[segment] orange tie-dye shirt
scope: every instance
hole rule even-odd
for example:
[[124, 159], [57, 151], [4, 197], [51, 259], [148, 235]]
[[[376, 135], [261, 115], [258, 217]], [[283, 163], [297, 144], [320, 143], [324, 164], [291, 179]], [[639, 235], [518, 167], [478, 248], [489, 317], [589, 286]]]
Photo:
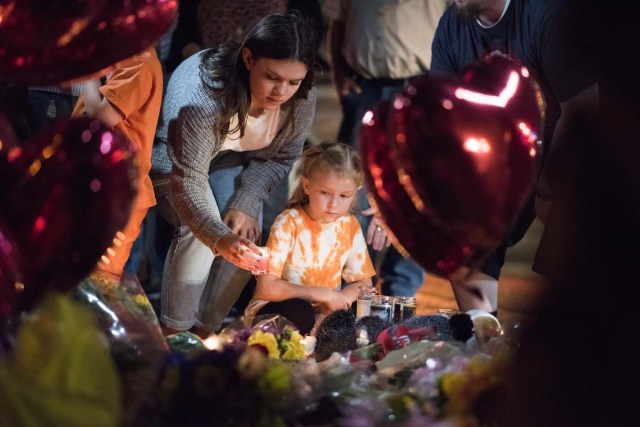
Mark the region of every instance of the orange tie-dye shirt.
[[[367, 246], [358, 221], [353, 215], [346, 215], [330, 223], [321, 223], [314, 220], [301, 208], [295, 207], [286, 210], [278, 216], [271, 229], [267, 245], [270, 249], [270, 260], [269, 273], [291, 283], [310, 286], [321, 286], [337, 290], [341, 288], [342, 278], [347, 284], [375, 276], [375, 271], [367, 250]], [[256, 312], [268, 302], [254, 299], [249, 304], [245, 313], [247, 320], [252, 319]]]

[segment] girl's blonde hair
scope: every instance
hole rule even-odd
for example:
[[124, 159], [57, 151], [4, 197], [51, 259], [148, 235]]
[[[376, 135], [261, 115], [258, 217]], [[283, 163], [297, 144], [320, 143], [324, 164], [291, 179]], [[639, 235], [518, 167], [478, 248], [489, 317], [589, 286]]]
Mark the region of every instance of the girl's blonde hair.
[[364, 174], [362, 162], [356, 151], [348, 145], [342, 143], [325, 141], [315, 146], [311, 146], [305, 149], [299, 162], [296, 168], [296, 185], [290, 196], [288, 207], [292, 207], [303, 204], [308, 203], [309, 199], [304, 190], [300, 177], [304, 177], [308, 179], [312, 179], [313, 175], [318, 172], [332, 172], [347, 178], [352, 179], [359, 189], [362, 184]]

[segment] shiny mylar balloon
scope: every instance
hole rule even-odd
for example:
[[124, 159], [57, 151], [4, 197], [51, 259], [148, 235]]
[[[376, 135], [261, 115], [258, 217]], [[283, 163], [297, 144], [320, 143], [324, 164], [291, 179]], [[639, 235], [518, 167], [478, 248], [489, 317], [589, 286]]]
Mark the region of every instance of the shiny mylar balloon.
[[[538, 93], [526, 70], [505, 59], [497, 58], [490, 63], [479, 64], [462, 84], [443, 79], [417, 78], [390, 104], [385, 125], [373, 126], [365, 120], [361, 136], [362, 153], [368, 166], [367, 175], [374, 198], [389, 227], [415, 260], [428, 270], [450, 278], [461, 265], [476, 267], [504, 239], [530, 193], [534, 176], [537, 134], [541, 125], [541, 114], [537, 103]], [[379, 153], [375, 162], [371, 153]]]
[[132, 146], [119, 131], [110, 130], [94, 119], [82, 118], [57, 121], [20, 147], [0, 151], [0, 217], [10, 229], [20, 255], [18, 266], [23, 276], [24, 290], [21, 303], [28, 306], [39, 297], [44, 288], [51, 287], [64, 291], [69, 290], [91, 271], [118, 231], [128, 220], [131, 203], [135, 195], [136, 168], [133, 163]]
[[[516, 123], [532, 124], [537, 128], [542, 129], [541, 117], [546, 107], [542, 92], [537, 82], [531, 77], [527, 68], [519, 65], [507, 58], [498, 56], [477, 63], [468, 68], [462, 76], [462, 80], [465, 86], [469, 86], [482, 93], [496, 94], [498, 99], [488, 100], [489, 105], [493, 102], [505, 106], [501, 111]], [[508, 106], [504, 101], [509, 97]]]
[[53, 84], [90, 75], [133, 55], [152, 45], [169, 29], [176, 16], [177, 0], [58, 0], [41, 1], [17, 0], [4, 0], [0, 4], [0, 80], [32, 85], [41, 84]]
[[[0, 324], [5, 320], [9, 318], [14, 306], [14, 303], [21, 289], [21, 283], [18, 278], [16, 249], [11, 238], [8, 235], [8, 228], [0, 223]], [[0, 332], [2, 328], [0, 325]]]
[[390, 154], [392, 149], [388, 142], [387, 120], [390, 104], [382, 102], [366, 115], [360, 135], [360, 147], [363, 160], [367, 166], [364, 173], [368, 188], [383, 218], [397, 239], [394, 243], [401, 253], [408, 252], [411, 256], [428, 270], [445, 276], [454, 271], [467, 258], [468, 254], [459, 252], [452, 236], [445, 234], [415, 206], [417, 196], [408, 194], [402, 181], [407, 179], [406, 175], [396, 169]]

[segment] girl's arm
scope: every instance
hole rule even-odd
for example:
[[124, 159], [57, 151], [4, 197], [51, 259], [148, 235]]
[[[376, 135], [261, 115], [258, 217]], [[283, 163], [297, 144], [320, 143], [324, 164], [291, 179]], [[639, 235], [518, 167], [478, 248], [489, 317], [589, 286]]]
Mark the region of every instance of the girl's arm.
[[348, 298], [351, 303], [355, 302], [357, 298], [359, 291], [361, 287], [367, 287], [367, 288], [372, 286], [372, 279], [369, 277], [349, 284], [343, 288], [340, 292]]
[[113, 128], [123, 120], [123, 116], [110, 102], [106, 97], [103, 97], [99, 90], [101, 83], [99, 79], [87, 80], [83, 85], [83, 90], [85, 109], [88, 116], [97, 118], [107, 126]]
[[254, 297], [261, 300], [276, 302], [296, 298], [302, 299], [314, 303], [322, 303], [332, 311], [343, 309], [348, 309], [353, 301], [348, 298], [344, 293], [320, 286], [307, 286], [294, 284], [270, 274], [257, 276], [257, 283]]

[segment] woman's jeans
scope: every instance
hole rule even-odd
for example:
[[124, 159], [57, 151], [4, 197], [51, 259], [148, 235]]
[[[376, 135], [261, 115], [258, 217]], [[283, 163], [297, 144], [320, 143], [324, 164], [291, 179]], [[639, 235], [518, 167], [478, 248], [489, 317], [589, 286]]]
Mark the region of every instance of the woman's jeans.
[[[178, 330], [188, 330], [194, 325], [214, 331], [218, 330], [251, 276], [250, 272], [237, 267], [220, 256], [214, 257], [212, 250], [193, 235], [189, 227], [180, 222], [168, 190], [170, 184], [164, 183], [156, 188], [159, 211], [174, 228], [174, 234], [164, 266], [161, 297], [161, 323], [168, 327]], [[208, 202], [219, 210], [220, 217], [224, 216], [229, 202], [239, 185], [239, 175], [246, 165], [245, 156], [241, 153], [227, 151], [219, 154], [212, 162], [209, 174], [209, 181], [211, 192], [207, 192]], [[262, 218], [258, 218], [259, 225]]]

